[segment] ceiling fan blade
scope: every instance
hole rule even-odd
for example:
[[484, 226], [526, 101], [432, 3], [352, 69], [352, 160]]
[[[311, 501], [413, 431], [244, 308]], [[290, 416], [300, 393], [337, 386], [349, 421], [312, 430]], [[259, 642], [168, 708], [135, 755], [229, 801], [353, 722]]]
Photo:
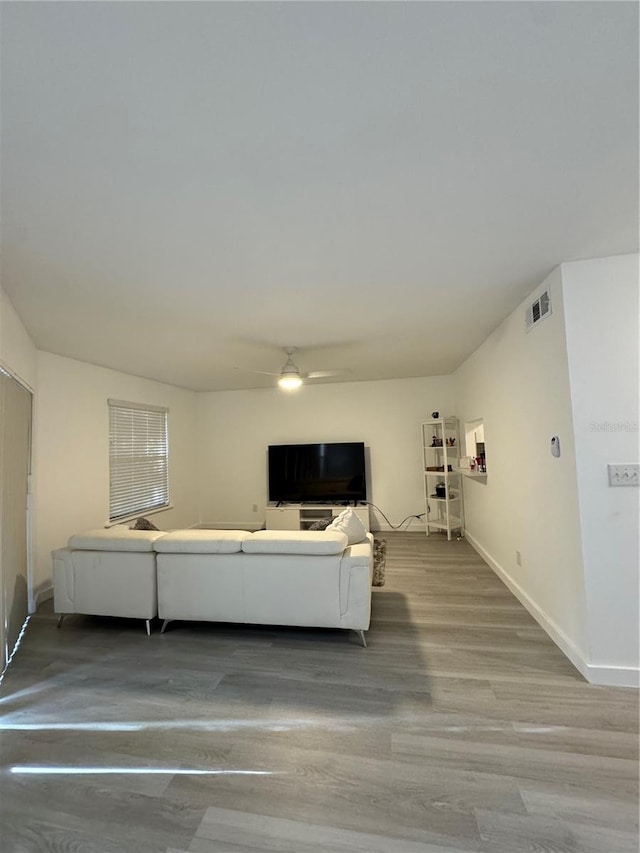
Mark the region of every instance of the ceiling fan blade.
[[319, 371], [311, 371], [307, 373], [302, 374], [304, 378], [312, 379], [329, 377], [342, 375], [347, 374], [352, 372], [350, 368], [344, 368], [342, 369], [338, 369]]
[[246, 373], [265, 375], [272, 376], [279, 376], [282, 374], [279, 372], [271, 372], [252, 369], [246, 368], [242, 368], [236, 367], [235, 370]]

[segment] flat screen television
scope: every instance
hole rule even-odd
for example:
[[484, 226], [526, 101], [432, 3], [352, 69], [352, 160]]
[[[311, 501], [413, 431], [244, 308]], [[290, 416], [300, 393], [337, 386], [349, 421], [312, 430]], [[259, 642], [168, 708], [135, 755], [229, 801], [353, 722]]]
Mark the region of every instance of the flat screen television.
[[363, 442], [346, 442], [342, 443], [328, 443], [273, 445], [268, 447], [268, 480], [269, 502], [354, 502], [366, 500], [365, 454]]

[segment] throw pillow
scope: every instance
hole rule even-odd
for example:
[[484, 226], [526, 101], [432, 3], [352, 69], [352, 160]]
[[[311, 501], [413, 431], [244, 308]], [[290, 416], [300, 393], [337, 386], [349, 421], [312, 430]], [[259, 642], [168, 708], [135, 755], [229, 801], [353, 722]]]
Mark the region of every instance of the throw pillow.
[[385, 583], [385, 574], [386, 556], [387, 544], [385, 539], [375, 539], [373, 545], [373, 571], [372, 586], [383, 586]]
[[326, 529], [333, 521], [333, 517], [330, 517], [319, 519], [309, 526], [311, 527], [307, 528], [312, 531], [321, 531]]
[[333, 520], [326, 530], [339, 530], [347, 535], [349, 545], [355, 544], [362, 541], [366, 538], [366, 529], [358, 517], [349, 506]]
[[136, 520], [135, 526], [134, 524], [130, 529], [137, 530], [148, 530], [153, 531], [160, 530], [154, 524], [144, 517], [141, 517]]

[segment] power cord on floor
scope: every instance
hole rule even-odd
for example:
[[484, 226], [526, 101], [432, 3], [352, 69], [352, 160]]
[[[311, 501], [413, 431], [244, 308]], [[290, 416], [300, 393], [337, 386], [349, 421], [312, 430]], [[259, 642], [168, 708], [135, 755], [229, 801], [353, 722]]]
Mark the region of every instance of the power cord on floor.
[[393, 525], [382, 510], [374, 504], [368, 501], [363, 502], [375, 509], [384, 519], [392, 530], [399, 530], [405, 522], [409, 522], [413, 519], [421, 520], [425, 516], [425, 512], [418, 514], [412, 514], [407, 516], [397, 525]]

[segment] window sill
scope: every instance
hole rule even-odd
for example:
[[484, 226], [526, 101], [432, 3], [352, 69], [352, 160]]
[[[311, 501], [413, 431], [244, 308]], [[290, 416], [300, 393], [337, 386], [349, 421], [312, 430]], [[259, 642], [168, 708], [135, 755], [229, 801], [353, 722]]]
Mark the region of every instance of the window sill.
[[105, 528], [110, 528], [119, 525], [126, 524], [141, 517], [146, 517], [150, 516], [173, 509], [173, 505], [170, 504], [165, 506], [144, 511], [139, 512], [130, 516], [116, 520], [107, 522], [104, 525]]

